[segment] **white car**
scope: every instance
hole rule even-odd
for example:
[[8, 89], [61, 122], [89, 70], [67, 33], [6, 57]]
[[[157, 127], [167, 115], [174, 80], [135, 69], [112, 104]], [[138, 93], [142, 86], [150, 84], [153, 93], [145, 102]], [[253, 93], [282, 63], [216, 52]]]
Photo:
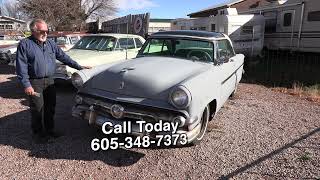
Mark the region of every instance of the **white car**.
[[65, 33], [61, 32], [53, 33], [50, 32], [49, 36], [48, 34], [48, 39], [50, 39], [54, 41], [63, 51], [67, 51], [71, 49], [81, 38], [81, 37], [85, 35], [84, 33]]
[[11, 62], [14, 62], [15, 56], [15, 54], [17, 50], [18, 41], [10, 40], [0, 40], [0, 64], [7, 64]]
[[[152, 34], [147, 40], [136, 58], [129, 61], [101, 66], [97, 68], [81, 70], [73, 74], [72, 79], [73, 83], [79, 90], [75, 100], [76, 104], [73, 109], [73, 116], [86, 120], [91, 124], [102, 126], [109, 122], [115, 127], [129, 121], [132, 125], [130, 133], [135, 134], [157, 137], [157, 134], [165, 133], [179, 135], [187, 137], [187, 143], [196, 143], [201, 141], [205, 135], [208, 123], [224, 104], [235, 92], [242, 77], [244, 61], [244, 55], [235, 53], [231, 41], [227, 35], [220, 33], [200, 31], [166, 31]], [[151, 124], [164, 122], [177, 125], [174, 131], [158, 132], [147, 132], [147, 126], [141, 129], [141, 120]]]
[[[143, 37], [137, 35], [127, 34], [94, 34], [88, 35], [82, 37], [70, 50], [66, 52], [72, 59], [76, 61], [81, 65], [91, 66], [93, 67], [99, 65], [106, 64], [117, 61], [121, 60], [130, 59], [135, 57], [145, 41]], [[67, 66], [57, 61], [57, 68], [54, 77], [56, 79], [70, 80], [72, 73], [76, 72], [77, 70]]]

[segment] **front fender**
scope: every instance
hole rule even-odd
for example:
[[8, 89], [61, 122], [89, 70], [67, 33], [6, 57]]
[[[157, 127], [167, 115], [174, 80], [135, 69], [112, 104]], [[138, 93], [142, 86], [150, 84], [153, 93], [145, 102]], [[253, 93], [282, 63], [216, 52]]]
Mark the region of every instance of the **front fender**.
[[190, 115], [190, 117], [199, 117], [197, 118], [191, 118], [189, 124], [191, 124], [200, 119], [202, 115], [203, 111], [208, 104], [214, 100], [218, 102], [220, 101], [221, 84], [219, 83], [217, 78], [213, 78], [218, 74], [211, 69], [209, 70], [204, 72], [190, 79], [189, 79], [182, 83], [182, 85], [186, 87], [190, 92], [192, 97], [191, 103], [187, 109]]

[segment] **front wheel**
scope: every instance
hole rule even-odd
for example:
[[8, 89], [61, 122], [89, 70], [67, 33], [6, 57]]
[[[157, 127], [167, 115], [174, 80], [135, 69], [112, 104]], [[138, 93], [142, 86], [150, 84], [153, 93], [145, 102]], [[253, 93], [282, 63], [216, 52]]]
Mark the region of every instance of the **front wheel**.
[[199, 124], [200, 128], [200, 130], [198, 134], [195, 139], [191, 142], [194, 145], [199, 144], [200, 142], [203, 138], [207, 130], [207, 126], [209, 121], [210, 114], [210, 110], [209, 105], [207, 105], [204, 110], [202, 115], [201, 120]]

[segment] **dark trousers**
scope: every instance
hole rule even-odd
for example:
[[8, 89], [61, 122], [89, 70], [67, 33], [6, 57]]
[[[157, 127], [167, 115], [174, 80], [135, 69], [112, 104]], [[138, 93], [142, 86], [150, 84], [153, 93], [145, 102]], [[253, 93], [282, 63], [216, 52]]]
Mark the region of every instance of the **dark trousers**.
[[30, 79], [31, 84], [35, 92], [39, 93], [41, 95], [39, 96], [29, 96], [29, 100], [31, 113], [31, 124], [32, 130], [34, 134], [42, 133], [46, 133], [52, 131], [53, 131], [54, 125], [54, 118], [56, 102], [56, 91], [53, 78], [44, 78], [40, 79]]

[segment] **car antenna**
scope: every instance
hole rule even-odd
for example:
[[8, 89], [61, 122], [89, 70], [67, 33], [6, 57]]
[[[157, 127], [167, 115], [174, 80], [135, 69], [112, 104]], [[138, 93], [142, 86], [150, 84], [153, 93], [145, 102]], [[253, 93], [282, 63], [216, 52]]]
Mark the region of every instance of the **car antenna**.
[[[125, 47], [126, 53], [126, 61], [128, 58], [128, 36], [129, 38], [128, 34], [129, 32], [128, 27], [129, 21], [127, 21], [127, 29], [126, 27], [127, 32], [125, 33], [127, 33], [126, 44], [126, 49]], [[131, 17], [131, 16], [130, 15], [130, 17]]]

